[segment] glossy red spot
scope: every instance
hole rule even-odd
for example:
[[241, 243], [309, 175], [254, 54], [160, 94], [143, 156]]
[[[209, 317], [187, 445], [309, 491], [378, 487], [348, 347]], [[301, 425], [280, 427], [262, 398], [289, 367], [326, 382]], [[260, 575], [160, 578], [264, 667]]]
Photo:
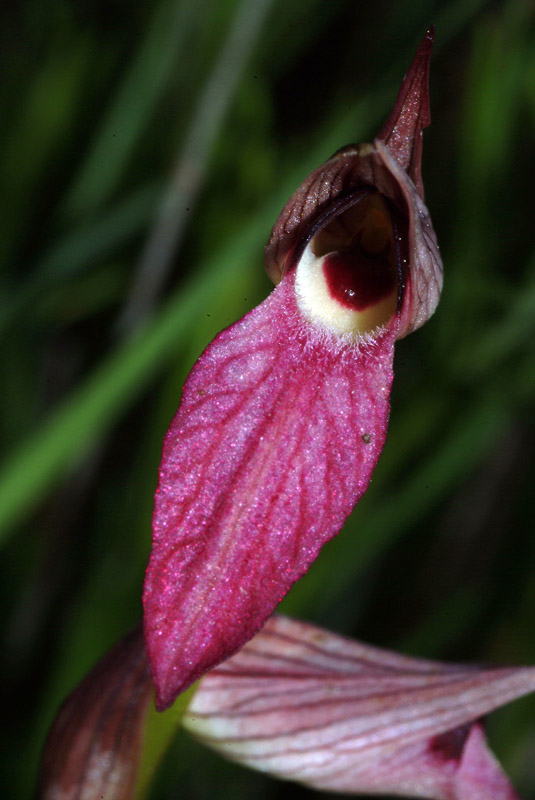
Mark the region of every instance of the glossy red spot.
[[328, 254], [324, 259], [323, 268], [327, 286], [331, 296], [343, 305], [356, 311], [362, 311], [384, 299], [396, 288], [396, 278], [389, 259], [385, 253], [378, 256], [370, 256], [365, 253], [360, 245], [356, 245]]

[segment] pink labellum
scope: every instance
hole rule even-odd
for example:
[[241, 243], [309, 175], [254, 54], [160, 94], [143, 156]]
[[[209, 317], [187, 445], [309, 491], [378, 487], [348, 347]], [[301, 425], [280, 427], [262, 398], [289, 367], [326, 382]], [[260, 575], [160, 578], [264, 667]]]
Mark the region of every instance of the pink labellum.
[[486, 744], [482, 728], [476, 720], [499, 706], [535, 690], [535, 668], [478, 668], [414, 659], [349, 640], [304, 623], [273, 616], [262, 631], [236, 655], [203, 678], [183, 720], [186, 727], [204, 743], [239, 763], [324, 790], [339, 792], [391, 794], [435, 800], [514, 800], [517, 796]]
[[155, 514], [154, 543], [144, 596], [153, 669], [160, 707], [169, 704], [185, 684], [189, 684], [220, 660], [232, 654], [263, 625], [277, 603], [315, 558], [322, 544], [337, 532], [367, 485], [384, 443], [392, 372], [393, 334], [386, 333], [359, 350], [334, 344], [304, 324], [296, 307], [292, 275], [264, 303], [231, 328], [220, 334], [192, 371], [185, 387], [182, 404], [165, 440]]
[[[438, 303], [442, 271], [435, 238], [423, 200], [394, 152], [378, 140], [341, 151], [307, 178], [288, 203], [275, 225], [266, 253], [266, 268], [279, 285], [265, 302], [216, 338], [197, 362], [186, 383], [180, 407], [165, 438], [153, 523], [153, 546], [144, 588], [145, 630], [148, 654], [160, 710], [171, 704], [180, 691], [239, 648], [260, 629], [292, 584], [306, 571], [324, 543], [337, 533], [367, 486], [384, 443], [388, 417], [394, 341], [424, 323]], [[420, 113], [414, 97], [428, 89], [412, 78], [397, 116], [408, 121]], [[419, 124], [413, 120], [414, 136], [421, 134]]]

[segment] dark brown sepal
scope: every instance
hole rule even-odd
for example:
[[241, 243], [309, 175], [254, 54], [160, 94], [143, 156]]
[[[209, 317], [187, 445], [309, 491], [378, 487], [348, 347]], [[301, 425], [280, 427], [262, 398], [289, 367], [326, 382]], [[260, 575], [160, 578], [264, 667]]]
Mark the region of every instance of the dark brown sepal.
[[430, 60], [435, 29], [431, 27], [427, 32], [405, 77], [390, 115], [378, 134], [377, 138], [383, 141], [414, 183], [422, 199], [424, 194], [421, 172], [421, 162], [423, 138], [423, 129], [430, 125], [429, 86], [429, 78]]
[[153, 690], [147, 667], [141, 627], [138, 627], [117, 644], [99, 663], [65, 701], [52, 727], [45, 748], [41, 765], [37, 800], [78, 800], [82, 798], [104, 798], [108, 800], [131, 800], [135, 791], [146, 717]]

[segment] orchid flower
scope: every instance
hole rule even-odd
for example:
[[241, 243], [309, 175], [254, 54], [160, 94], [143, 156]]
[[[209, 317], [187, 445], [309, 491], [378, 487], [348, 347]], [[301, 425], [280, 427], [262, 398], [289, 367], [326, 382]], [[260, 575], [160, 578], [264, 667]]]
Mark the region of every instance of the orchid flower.
[[[535, 690], [535, 668], [482, 668], [447, 664], [408, 657], [346, 639], [306, 623], [274, 616], [241, 651], [201, 679], [182, 719], [186, 730], [226, 757], [283, 778], [298, 781], [316, 789], [350, 793], [391, 794], [435, 800], [519, 800], [516, 793], [487, 746], [480, 717], [500, 706]], [[140, 760], [152, 690], [140, 628], [121, 641], [84, 680], [63, 705], [48, 739], [41, 772], [38, 800], [72, 800], [101, 797], [111, 800], [130, 800], [139, 796]]]
[[144, 587], [145, 636], [158, 709], [164, 709], [191, 683], [239, 649], [261, 628], [293, 583], [305, 573], [323, 545], [337, 533], [366, 488], [385, 442], [395, 341], [422, 325], [436, 309], [443, 273], [435, 237], [424, 201], [420, 169], [423, 128], [429, 124], [428, 76], [433, 34], [428, 31], [405, 78], [390, 117], [372, 143], [343, 148], [310, 175], [289, 200], [275, 224], [266, 251], [266, 268], [277, 287], [262, 304], [216, 337], [194, 367], [184, 387], [181, 404], [165, 438], [153, 522], [153, 546]]

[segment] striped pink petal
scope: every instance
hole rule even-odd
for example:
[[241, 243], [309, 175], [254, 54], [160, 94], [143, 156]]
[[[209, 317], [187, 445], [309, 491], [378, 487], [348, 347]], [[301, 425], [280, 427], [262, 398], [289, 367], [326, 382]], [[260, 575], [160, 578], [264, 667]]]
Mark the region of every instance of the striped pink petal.
[[[235, 652], [260, 629], [292, 584], [306, 571], [324, 543], [337, 533], [367, 486], [384, 443], [388, 417], [394, 341], [419, 326], [434, 312], [440, 292], [442, 271], [435, 238], [426, 208], [410, 176], [403, 170], [405, 155], [377, 140], [373, 144], [346, 148], [313, 173], [295, 193], [279, 217], [266, 250], [266, 267], [279, 285], [265, 302], [216, 338], [198, 361], [186, 383], [181, 405], [165, 438], [153, 522], [153, 546], [144, 587], [145, 633], [150, 667], [157, 690], [157, 706], [162, 709], [206, 671]], [[427, 93], [428, 47], [417, 56], [418, 67], [396, 115], [407, 125], [412, 119], [412, 136], [421, 135], [419, 96]]]
[[108, 800], [130, 800], [134, 796], [142, 750], [146, 718], [153, 692], [145, 655], [140, 625], [111, 649], [63, 703], [48, 737], [41, 764], [37, 800], [90, 800], [100, 798]]
[[535, 689], [535, 668], [472, 668], [410, 658], [339, 637], [307, 624], [273, 616], [262, 631], [236, 655], [203, 678], [183, 722], [196, 737], [225, 756], [249, 766], [320, 789], [339, 792], [391, 794], [435, 800], [513, 800], [518, 797], [487, 747], [479, 718], [498, 707]]

